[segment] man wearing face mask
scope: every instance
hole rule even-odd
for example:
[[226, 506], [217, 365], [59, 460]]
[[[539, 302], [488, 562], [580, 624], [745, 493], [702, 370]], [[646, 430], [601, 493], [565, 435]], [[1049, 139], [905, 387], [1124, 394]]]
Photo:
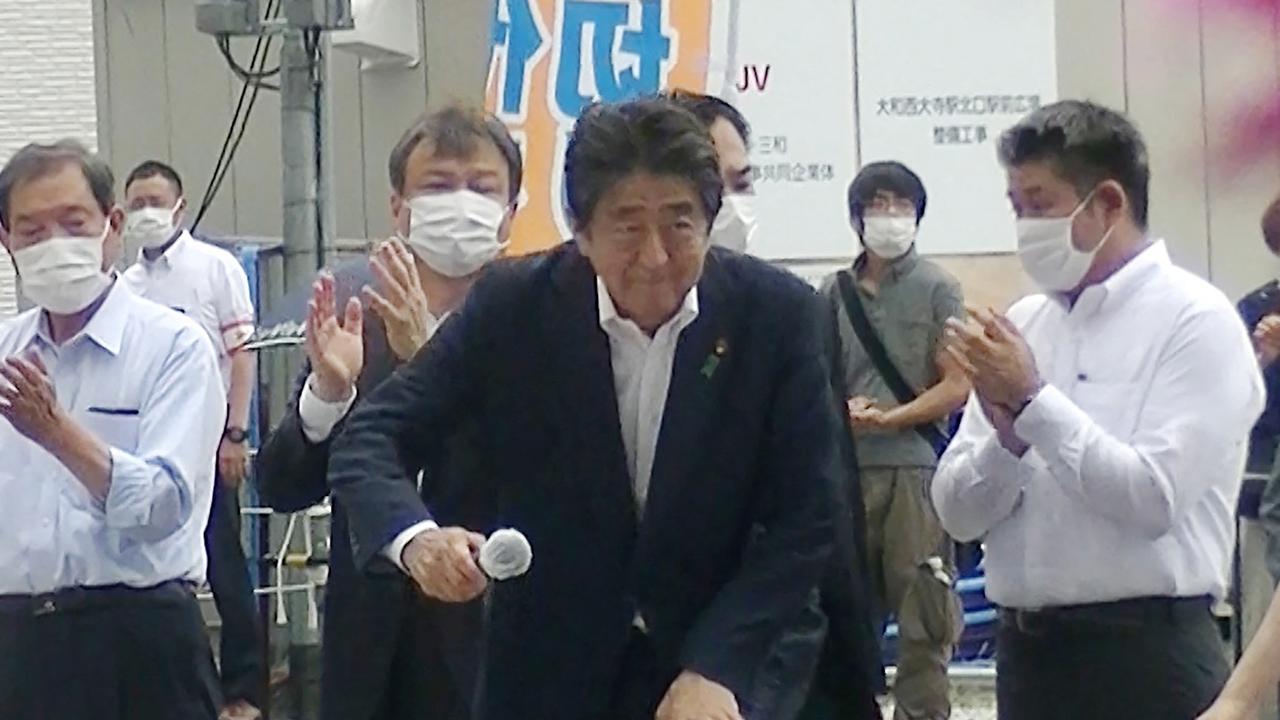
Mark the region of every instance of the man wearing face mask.
[[948, 717], [950, 709], [947, 667], [959, 628], [958, 605], [952, 590], [952, 548], [926, 496], [941, 447], [948, 417], [963, 405], [970, 386], [959, 366], [940, 351], [946, 320], [964, 315], [960, 284], [942, 268], [919, 256], [915, 246], [916, 229], [925, 212], [927, 196], [920, 177], [899, 162], [877, 162], [864, 167], [848, 188], [848, 212], [854, 230], [861, 239], [863, 250], [851, 268], [827, 278], [822, 290], [837, 314], [841, 365], [854, 437], [867, 524], [867, 553], [883, 626], [886, 615], [896, 615], [899, 627], [897, 673], [894, 685], [896, 719], [931, 719]]
[[745, 118], [735, 106], [717, 97], [681, 90], [670, 92], [670, 98], [698, 118], [708, 130], [717, 153], [720, 172], [724, 187], [724, 201], [714, 220], [710, 234], [712, 244], [740, 252], [748, 252], [758, 222], [754, 207], [755, 194], [753, 169], [749, 156], [750, 128]]
[[[407, 130], [390, 154], [391, 211], [397, 239], [379, 245], [369, 260], [321, 274], [315, 283], [306, 330], [307, 360], [293, 404], [258, 454], [258, 476], [264, 502], [280, 511], [297, 511], [322, 501], [330, 492], [325, 480], [331, 440], [354, 407], [428, 342], [442, 321], [459, 306], [488, 263], [505, 251], [524, 168], [518, 147], [499, 119], [479, 111], [453, 107], [423, 117]], [[354, 563], [346, 503], [335, 497], [323, 635], [322, 718], [329, 720], [470, 720], [481, 629], [480, 603], [459, 606], [422, 600], [409, 580], [388, 560], [363, 572]], [[489, 498], [460, 498], [457, 488], [460, 479], [474, 472], [476, 438], [486, 430], [475, 423], [460, 423], [440, 432], [449, 460], [420, 479], [424, 495], [438, 502], [450, 521], [487, 529]]]
[[201, 535], [210, 509], [217, 441], [225, 416], [225, 397], [210, 339], [194, 321], [136, 296], [109, 271], [118, 255], [124, 215], [115, 203], [110, 167], [72, 140], [49, 145], [29, 145], [18, 151], [0, 171], [0, 236], [12, 257], [26, 296], [39, 306], [0, 325], [0, 590], [0, 717], [29, 719], [100, 718], [107, 720], [215, 719], [220, 706], [218, 682], [194, 588], [205, 580], [205, 553]]
[[265, 673], [256, 602], [241, 540], [239, 487], [246, 474], [248, 461], [246, 430], [256, 375], [255, 355], [242, 349], [253, 332], [255, 315], [245, 272], [235, 257], [225, 250], [196, 239], [180, 225], [186, 204], [181, 179], [172, 166], [150, 159], [137, 166], [125, 180], [124, 247], [137, 249], [137, 261], [121, 275], [124, 281], [135, 294], [175, 310], [200, 324], [214, 343], [228, 400], [225, 428], [221, 431], [213, 503], [205, 537], [209, 563], [209, 582], [222, 624], [219, 654], [226, 720], [253, 720], [265, 701]]
[[945, 528], [962, 541], [985, 537], [987, 595], [1002, 608], [998, 642], [997, 693], [1000, 718], [1046, 720], [1086, 718], [1191, 719], [1211, 703], [1229, 671], [1209, 606], [1226, 592], [1235, 513], [1249, 433], [1263, 406], [1263, 386], [1251, 341], [1232, 304], [1211, 284], [1172, 265], [1165, 244], [1147, 234], [1149, 172], [1146, 148], [1136, 128], [1120, 114], [1089, 102], [1066, 101], [1040, 108], [1001, 136], [999, 151], [1017, 221], [1019, 259], [1043, 293], [1018, 302], [1004, 315], [987, 310], [952, 325], [950, 350], [971, 377], [975, 392], [933, 484], [933, 496]]

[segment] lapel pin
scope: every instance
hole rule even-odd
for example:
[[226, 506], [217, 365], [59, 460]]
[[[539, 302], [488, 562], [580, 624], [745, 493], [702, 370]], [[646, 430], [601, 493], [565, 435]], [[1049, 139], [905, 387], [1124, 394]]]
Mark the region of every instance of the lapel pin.
[[716, 341], [713, 351], [706, 359], [702, 367], [701, 372], [705, 379], [709, 379], [713, 376], [721, 361], [728, 351], [728, 344], [726, 340], [722, 338]]

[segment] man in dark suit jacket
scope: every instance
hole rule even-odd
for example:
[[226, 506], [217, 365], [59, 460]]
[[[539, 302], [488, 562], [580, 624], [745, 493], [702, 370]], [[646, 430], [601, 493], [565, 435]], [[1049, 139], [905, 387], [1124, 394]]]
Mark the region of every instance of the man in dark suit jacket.
[[328, 480], [347, 509], [356, 564], [371, 569], [386, 557], [400, 566], [429, 597], [464, 602], [484, 593], [487, 584], [472, 557], [484, 538], [439, 516], [413, 485], [405, 466], [431, 471], [442, 458], [441, 431], [464, 421], [480, 422], [480, 471], [466, 480], [471, 493], [497, 499], [500, 521], [526, 533], [536, 554], [529, 574], [489, 590], [485, 653], [477, 713], [482, 720], [685, 720], [691, 718], [788, 720], [807, 690], [824, 633], [816, 593], [831, 551], [830, 508], [840, 429], [818, 329], [822, 303], [804, 282], [759, 260], [708, 247], [707, 233], [721, 203], [722, 185], [711, 140], [695, 118], [664, 99], [643, 99], [612, 106], [592, 106], [578, 119], [565, 155], [566, 194], [576, 240], [543, 255], [493, 266], [431, 343], [382, 385], [355, 411], [333, 447]]
[[[867, 591], [870, 575], [865, 552], [865, 513], [851, 427], [841, 434], [841, 468], [838, 487], [832, 487], [832, 521], [835, 540], [831, 563], [821, 589], [821, 607], [829, 622], [827, 638], [803, 720], [815, 720], [838, 717], [853, 720], [881, 717], [874, 696], [884, 685], [877, 616]], [[754, 191], [749, 154], [751, 131], [747, 120], [734, 105], [716, 97], [677, 89], [668, 96], [697, 117], [707, 129], [715, 146], [725, 192], [738, 195], [736, 203], [723, 205], [711, 231], [711, 243], [745, 251], [756, 224], [749, 202]], [[843, 399], [847, 397], [836, 318], [833, 312], [822, 318], [821, 332], [828, 340], [828, 365], [833, 369], [832, 386], [842, 423], [848, 426], [848, 413]]]
[[[344, 266], [316, 280], [307, 329], [308, 359], [289, 410], [261, 450], [257, 475], [265, 502], [274, 509], [291, 513], [321, 502], [330, 492], [325, 482], [331, 438], [352, 406], [368, 395], [430, 337], [439, 319], [457, 306], [497, 247], [506, 243], [509, 222], [468, 227], [467, 208], [487, 204], [465, 193], [488, 196], [489, 206], [505, 206], [508, 219], [520, 189], [522, 166], [519, 152], [500, 120], [477, 112], [451, 107], [416, 121], [390, 155], [393, 219], [402, 242], [382, 244], [369, 260]], [[322, 716], [327, 720], [469, 719], [482, 630], [479, 604], [447, 604], [421, 596], [410, 581], [388, 564], [385, 572], [361, 573], [352, 559], [346, 507], [335, 500], [332, 514], [330, 572], [325, 599]], [[441, 430], [444, 452], [439, 463], [422, 478], [422, 492], [449, 522], [485, 529], [492, 514], [489, 498], [459, 491], [476, 471], [477, 459], [471, 450], [481, 429], [475, 422]], [[371, 309], [365, 313], [359, 298], [362, 290]]]

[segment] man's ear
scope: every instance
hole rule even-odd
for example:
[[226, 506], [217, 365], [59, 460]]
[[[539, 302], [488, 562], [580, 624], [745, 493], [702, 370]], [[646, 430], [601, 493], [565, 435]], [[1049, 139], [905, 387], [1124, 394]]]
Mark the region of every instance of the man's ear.
[[186, 197], [180, 197], [173, 213], [173, 223], [175, 227], [180, 227], [185, 216], [186, 211], [188, 207], [188, 203]]
[[586, 257], [590, 257], [593, 246], [589, 233], [585, 227], [578, 227], [574, 229], [573, 238], [580, 254]]
[[1095, 192], [1094, 201], [1103, 211], [1109, 221], [1114, 222], [1117, 214], [1127, 213], [1129, 200], [1123, 186], [1115, 180], [1107, 180], [1100, 184]]
[[389, 207], [391, 214], [393, 229], [400, 235], [407, 239], [409, 221], [407, 217], [409, 210], [406, 198], [396, 191], [392, 191], [389, 198]]

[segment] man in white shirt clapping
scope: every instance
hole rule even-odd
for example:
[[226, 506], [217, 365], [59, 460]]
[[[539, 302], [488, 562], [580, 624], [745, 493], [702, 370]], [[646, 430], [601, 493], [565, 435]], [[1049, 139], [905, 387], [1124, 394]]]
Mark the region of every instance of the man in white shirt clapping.
[[975, 390], [958, 435], [942, 460], [931, 492], [946, 530], [961, 541], [985, 537], [988, 596], [1003, 608], [998, 643], [998, 700], [1000, 716], [1009, 720], [1071, 718], [1192, 718], [1210, 704], [1228, 673], [1209, 605], [1225, 593], [1234, 528], [1233, 518], [1250, 428], [1261, 411], [1264, 394], [1251, 342], [1231, 303], [1207, 282], [1172, 265], [1166, 247], [1147, 233], [1149, 171], [1145, 146], [1137, 130], [1120, 114], [1091, 103], [1068, 101], [1041, 108], [1003, 135], [999, 156], [1008, 173], [1009, 196], [1017, 216], [1019, 255], [1028, 274], [1044, 292], [1015, 304], [1005, 317], [987, 310], [951, 324], [951, 351], [968, 368]]

